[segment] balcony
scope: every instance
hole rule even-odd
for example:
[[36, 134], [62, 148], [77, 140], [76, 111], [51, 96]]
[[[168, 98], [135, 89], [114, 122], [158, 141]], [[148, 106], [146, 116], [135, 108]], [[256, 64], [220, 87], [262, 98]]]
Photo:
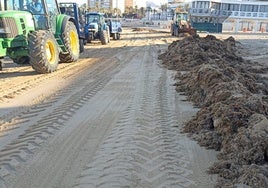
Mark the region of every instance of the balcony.
[[205, 17], [203, 16], [214, 17], [223, 17], [238, 18], [255, 19], [268, 19], [268, 13], [266, 12], [255, 12], [237, 11], [233, 11], [219, 10], [204, 8], [203, 9], [197, 8], [193, 8], [189, 10], [191, 11], [190, 12], [191, 16], [198, 16]]

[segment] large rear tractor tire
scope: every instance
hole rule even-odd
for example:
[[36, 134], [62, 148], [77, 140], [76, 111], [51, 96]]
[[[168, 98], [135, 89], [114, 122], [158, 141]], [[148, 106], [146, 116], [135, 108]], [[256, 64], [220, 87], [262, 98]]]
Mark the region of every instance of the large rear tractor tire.
[[103, 45], [104, 45], [108, 44], [109, 40], [108, 39], [108, 34], [107, 30], [101, 30], [100, 33], [100, 40], [102, 44]]
[[33, 68], [36, 72], [44, 74], [45, 73], [50, 73], [57, 70], [59, 59], [59, 52], [58, 45], [54, 36], [51, 32], [47, 31], [39, 30], [41, 31], [35, 31], [29, 34], [29, 51], [30, 63]]
[[79, 43], [79, 39], [76, 28], [73, 22], [69, 21], [68, 21], [63, 30], [62, 36], [63, 40], [64, 43], [67, 49], [67, 52], [61, 52], [59, 56], [61, 62], [73, 62], [78, 60], [79, 56], [79, 50], [80, 48]]
[[22, 57], [10, 58], [12, 59], [14, 63], [19, 64], [29, 64], [30, 60], [31, 59], [27, 56], [20, 56]]

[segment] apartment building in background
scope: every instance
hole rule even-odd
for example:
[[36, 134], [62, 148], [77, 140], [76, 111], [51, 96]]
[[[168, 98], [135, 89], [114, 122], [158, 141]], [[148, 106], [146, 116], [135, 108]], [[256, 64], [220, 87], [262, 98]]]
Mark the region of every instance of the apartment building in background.
[[111, 0], [88, 0], [88, 7], [93, 8], [91, 7], [106, 8], [110, 8], [111, 6]]
[[120, 9], [122, 13], [124, 12], [125, 8], [125, 0], [88, 0], [88, 7], [91, 8], [95, 7], [96, 9], [96, 7], [100, 9], [103, 8], [108, 9], [112, 9], [116, 8]]

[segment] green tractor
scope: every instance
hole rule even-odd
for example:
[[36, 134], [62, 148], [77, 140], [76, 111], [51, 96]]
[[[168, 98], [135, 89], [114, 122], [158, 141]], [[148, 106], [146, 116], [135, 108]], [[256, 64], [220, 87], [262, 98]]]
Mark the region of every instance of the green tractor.
[[41, 73], [49, 73], [57, 70], [58, 64], [60, 62], [73, 62], [78, 60], [79, 56], [79, 39], [74, 18], [64, 14], [61, 14], [58, 5], [57, 0], [32, 0], [32, 3], [27, 0], [3, 0], [1, 5], [0, 18], [0, 64], [2, 64], [2, 59], [7, 56], [11, 58], [16, 64], [25, 64], [29, 63], [36, 72]]

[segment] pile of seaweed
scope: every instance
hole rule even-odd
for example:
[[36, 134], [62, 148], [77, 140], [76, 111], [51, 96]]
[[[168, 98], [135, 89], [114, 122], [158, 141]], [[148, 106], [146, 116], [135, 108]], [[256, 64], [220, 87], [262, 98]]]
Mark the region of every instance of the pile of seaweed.
[[263, 73], [268, 73], [268, 68], [255, 62], [247, 61], [238, 55], [238, 46], [241, 44], [232, 37], [230, 37], [225, 40], [219, 40], [214, 35], [209, 35], [202, 37], [196, 35], [187, 37], [181, 40], [175, 41], [169, 46], [167, 51], [159, 56], [163, 63], [166, 67], [177, 71], [176, 80], [176, 90], [181, 93], [186, 95], [189, 101], [191, 101], [200, 109], [195, 116], [184, 126], [183, 131], [190, 134], [201, 145], [207, 148], [219, 151], [218, 160], [208, 171], [209, 173], [218, 174], [217, 187], [232, 187], [236, 185], [247, 185], [253, 187], [268, 187], [268, 102], [267, 98], [268, 90], [267, 80], [260, 76]]

